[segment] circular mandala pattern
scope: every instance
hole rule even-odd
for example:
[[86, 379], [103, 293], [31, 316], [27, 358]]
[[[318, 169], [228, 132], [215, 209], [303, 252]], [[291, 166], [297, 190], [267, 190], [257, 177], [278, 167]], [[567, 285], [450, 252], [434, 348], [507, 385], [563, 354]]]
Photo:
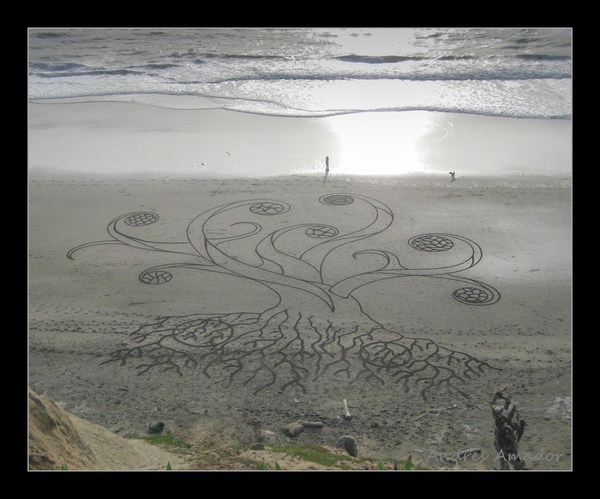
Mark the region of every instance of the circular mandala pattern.
[[142, 226], [149, 225], [156, 222], [159, 218], [159, 216], [153, 213], [149, 212], [139, 212], [141, 213], [136, 213], [129, 216], [124, 219], [124, 224], [131, 226]]
[[346, 195], [340, 195], [334, 194], [336, 195], [329, 195], [321, 197], [319, 200], [322, 204], [336, 206], [348, 205], [354, 203], [354, 198], [350, 196]]
[[146, 284], [152, 284], [154, 285], [158, 284], [162, 284], [168, 282], [172, 279], [172, 275], [170, 272], [162, 270], [151, 270], [141, 274], [139, 280]]
[[414, 248], [420, 251], [433, 252], [438, 252], [450, 250], [454, 245], [453, 241], [445, 237], [437, 235], [427, 234], [425, 235], [417, 236], [409, 240], [409, 245]]
[[488, 292], [482, 289], [473, 287], [465, 287], [457, 290], [452, 294], [453, 298], [462, 303], [469, 304], [482, 304], [488, 302], [491, 298]]
[[287, 211], [285, 206], [283, 204], [275, 202], [262, 202], [251, 205], [249, 209], [252, 213], [260, 215], [275, 215], [280, 214]]
[[308, 228], [305, 232], [306, 235], [313, 238], [317, 238], [321, 239], [328, 238], [336, 236], [340, 232], [336, 228], [328, 226], [320, 225], [315, 225], [315, 226]]

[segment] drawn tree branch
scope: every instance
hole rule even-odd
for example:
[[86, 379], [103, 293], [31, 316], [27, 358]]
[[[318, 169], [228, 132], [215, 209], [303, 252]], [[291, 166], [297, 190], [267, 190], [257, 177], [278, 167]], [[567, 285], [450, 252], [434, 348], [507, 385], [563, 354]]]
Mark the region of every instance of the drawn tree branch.
[[[244, 200], [217, 206], [198, 215], [186, 226], [186, 240], [174, 242], [151, 241], [134, 235], [160, 219], [153, 212], [134, 212], [117, 217], [108, 224], [107, 231], [112, 239], [86, 243], [70, 250], [66, 256], [72, 260], [77, 252], [95, 245], [126, 245], [140, 250], [185, 255], [190, 261], [182, 263], [167, 263], [144, 270], [138, 277], [146, 285], [161, 285], [173, 281], [173, 272], [195, 270], [221, 273], [263, 285], [278, 296], [277, 304], [263, 311], [220, 314], [213, 313], [161, 318], [152, 323], [143, 325], [131, 336], [129, 345], [115, 351], [105, 363], [118, 362], [122, 365], [133, 365], [140, 375], [152, 370], [173, 371], [181, 375], [190, 370], [199, 370], [206, 376], [226, 379], [227, 383], [253, 387], [255, 394], [267, 389], [306, 392], [310, 383], [318, 381], [321, 376], [333, 377], [344, 383], [394, 384], [404, 391], [417, 390], [424, 398], [434, 389], [444, 388], [462, 393], [459, 385], [492, 366], [467, 354], [446, 348], [426, 338], [411, 338], [385, 328], [365, 312], [353, 293], [359, 288], [383, 280], [410, 276], [453, 281], [462, 284], [451, 296], [463, 305], [490, 305], [500, 300], [500, 293], [488, 284], [458, 274], [475, 266], [483, 257], [482, 249], [470, 239], [452, 234], [421, 234], [408, 241], [409, 246], [418, 251], [440, 253], [460, 246], [464, 251], [460, 261], [439, 267], [408, 268], [396, 254], [383, 250], [367, 249], [353, 253], [355, 259], [373, 255], [382, 258], [384, 263], [378, 270], [360, 273], [332, 283], [326, 280], [324, 271], [340, 247], [365, 240], [386, 230], [394, 221], [393, 211], [380, 201], [358, 194], [329, 194], [318, 199], [328, 209], [358, 210], [371, 214], [367, 224], [357, 229], [344, 232], [338, 227], [320, 223], [302, 223], [275, 229], [265, 235], [261, 219], [282, 215], [292, 209], [286, 202], [268, 199]], [[242, 240], [254, 242], [254, 259], [246, 261], [227, 252], [228, 245]], [[217, 235], [211, 227], [232, 214], [251, 219], [238, 219], [228, 226], [235, 234]], [[290, 254], [280, 242], [288, 238], [301, 241], [306, 249], [299, 255]]]

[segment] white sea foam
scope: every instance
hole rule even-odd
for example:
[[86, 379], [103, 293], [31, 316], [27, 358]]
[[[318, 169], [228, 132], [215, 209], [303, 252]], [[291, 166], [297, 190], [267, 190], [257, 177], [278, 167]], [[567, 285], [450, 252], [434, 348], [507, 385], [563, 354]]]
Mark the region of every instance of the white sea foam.
[[[29, 96], [33, 99], [71, 98], [134, 95], [174, 95], [204, 98], [223, 108], [258, 114], [309, 117], [358, 112], [428, 110], [524, 118], [569, 118], [571, 114], [571, 32], [567, 29], [176, 29], [38, 29], [30, 31], [29, 58]], [[188, 99], [191, 109], [197, 104]]]
[[[333, 175], [402, 175], [411, 171], [444, 173], [455, 170], [461, 186], [473, 175], [549, 174], [563, 176], [571, 173], [571, 30], [565, 29], [304, 29], [33, 29], [29, 31], [30, 171], [44, 169], [51, 171], [143, 174], [147, 172], [190, 175], [251, 175], [322, 174], [324, 156], [331, 156]], [[308, 119], [273, 120], [271, 116]]]

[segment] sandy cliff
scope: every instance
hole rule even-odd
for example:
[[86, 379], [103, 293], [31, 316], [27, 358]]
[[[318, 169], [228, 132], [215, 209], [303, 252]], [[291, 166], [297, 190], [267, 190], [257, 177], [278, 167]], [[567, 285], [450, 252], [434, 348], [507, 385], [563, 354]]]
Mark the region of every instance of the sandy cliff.
[[47, 398], [37, 394], [29, 389], [29, 470], [59, 470], [64, 467], [69, 470], [148, 470], [165, 469], [169, 461], [174, 469], [181, 463], [181, 459], [165, 451], [139, 440], [126, 439], [109, 431], [101, 426], [91, 423], [66, 412], [58, 404]]

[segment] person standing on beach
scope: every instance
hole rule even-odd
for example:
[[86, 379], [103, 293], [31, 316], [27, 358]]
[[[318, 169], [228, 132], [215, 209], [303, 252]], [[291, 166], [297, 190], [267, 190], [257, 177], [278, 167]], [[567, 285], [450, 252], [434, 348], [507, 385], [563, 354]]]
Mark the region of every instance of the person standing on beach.
[[327, 174], [329, 171], [329, 158], [330, 157], [326, 156], [326, 161], [325, 159], [326, 164], [326, 168], [325, 170]]
[[451, 172], [449, 172], [450, 176], [451, 176], [451, 180], [449, 181], [454, 182], [455, 180], [455, 171]]

